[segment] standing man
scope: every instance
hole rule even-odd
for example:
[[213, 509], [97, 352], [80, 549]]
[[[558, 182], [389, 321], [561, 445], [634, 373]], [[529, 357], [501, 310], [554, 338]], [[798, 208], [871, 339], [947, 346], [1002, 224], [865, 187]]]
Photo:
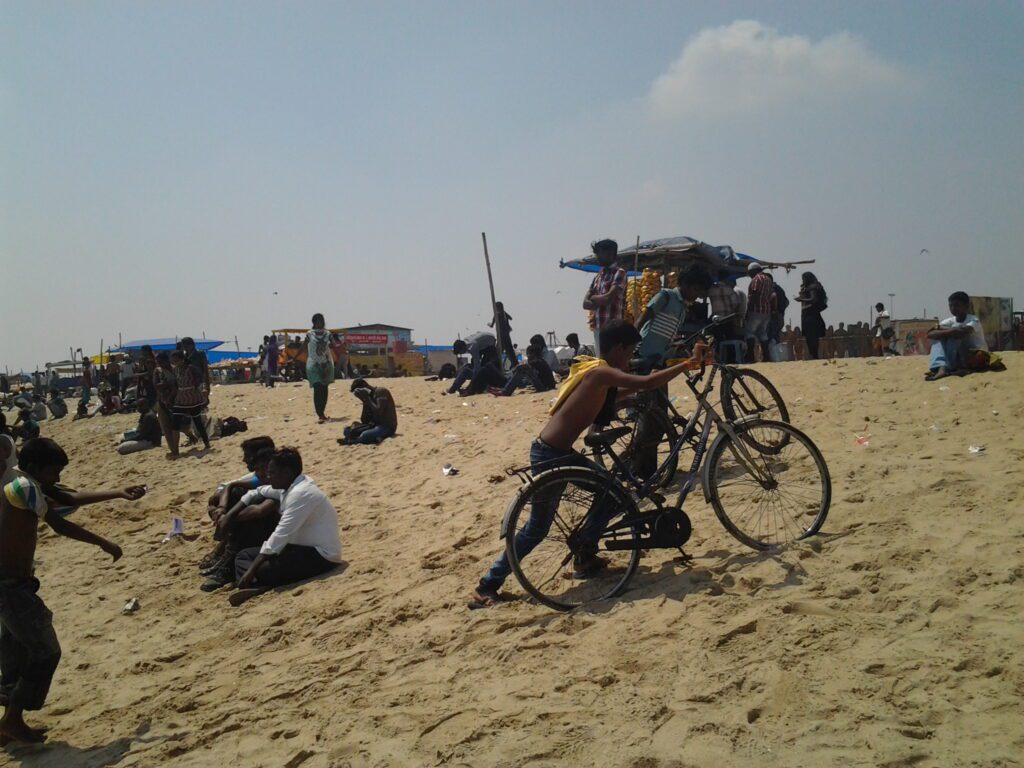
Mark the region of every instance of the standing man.
[[583, 309], [593, 312], [591, 327], [594, 333], [596, 355], [601, 356], [600, 341], [600, 331], [613, 320], [621, 320], [624, 315], [624, 307], [627, 279], [626, 270], [614, 266], [617, 256], [617, 242], [608, 238], [592, 243], [592, 251], [601, 269], [594, 278], [584, 298]]
[[748, 275], [752, 278], [748, 291], [748, 303], [745, 330], [745, 335], [748, 346], [748, 362], [756, 362], [755, 348], [760, 341], [763, 360], [769, 361], [768, 344], [768, 327], [776, 305], [776, 298], [771, 277], [764, 271], [762, 266], [755, 262], [748, 265]]
[[892, 322], [890, 314], [885, 308], [884, 303], [880, 302], [875, 305], [876, 312], [874, 344], [875, 350], [879, 356], [884, 356], [891, 346], [891, 341], [893, 337]]

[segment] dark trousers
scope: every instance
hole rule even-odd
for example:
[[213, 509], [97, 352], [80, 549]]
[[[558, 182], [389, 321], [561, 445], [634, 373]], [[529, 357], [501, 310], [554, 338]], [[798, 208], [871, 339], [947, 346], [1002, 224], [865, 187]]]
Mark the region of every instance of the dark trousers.
[[[537, 494], [533, 500], [528, 521], [516, 534], [514, 544], [517, 557], [523, 559], [547, 536], [555, 516], [565, 485], [549, 487], [543, 495]], [[594, 463], [578, 452], [558, 450], [536, 439], [531, 447], [531, 471], [534, 475], [547, 470], [565, 466], [578, 466], [599, 469]], [[590, 512], [586, 523], [581, 530], [582, 538], [596, 554], [600, 534], [617, 511], [612, 505], [599, 501], [597, 507]], [[511, 572], [511, 565], [504, 550], [479, 583], [480, 591], [498, 591]]]
[[469, 384], [465, 394], [470, 395], [480, 394], [487, 391], [488, 387], [505, 387], [506, 379], [496, 364], [488, 363], [480, 366], [475, 372], [468, 363], [458, 372], [449, 389], [449, 393], [456, 393], [468, 380]]
[[328, 385], [324, 383], [312, 384], [313, 392], [314, 408], [317, 416], [320, 418], [325, 418], [325, 411], [328, 400]]
[[547, 391], [548, 388], [544, 385], [534, 368], [528, 364], [520, 364], [514, 369], [508, 382], [504, 387], [502, 393], [505, 395], [512, 395], [516, 389], [525, 387], [531, 385], [539, 392]]
[[226, 543], [228, 550], [238, 553], [249, 548], [259, 548], [270, 536], [276, 528], [280, 520], [280, 516], [275, 514], [268, 517], [254, 520], [245, 520], [235, 521], [230, 527], [227, 534]]
[[55, 672], [61, 657], [61, 650], [52, 622], [52, 614], [37, 594], [39, 583], [36, 578], [2, 578], [0, 582], [0, 674], [2, 678], [0, 690], [8, 706], [37, 711], [43, 707]]
[[[328, 572], [339, 565], [323, 558], [314, 547], [287, 545], [278, 555], [269, 557], [255, 573], [254, 586], [265, 587], [278, 587], [307, 579]], [[260, 546], [240, 550], [235, 559], [236, 580], [240, 580], [248, 571], [260, 553]]]

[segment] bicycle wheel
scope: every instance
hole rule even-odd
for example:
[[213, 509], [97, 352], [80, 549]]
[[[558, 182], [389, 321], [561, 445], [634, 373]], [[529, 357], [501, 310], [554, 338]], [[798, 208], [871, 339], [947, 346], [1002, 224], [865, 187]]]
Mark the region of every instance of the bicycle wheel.
[[[808, 537], [818, 532], [826, 519], [831, 499], [831, 480], [826, 462], [811, 439], [791, 425], [777, 421], [752, 421], [731, 424], [736, 437], [723, 430], [712, 445], [704, 468], [704, 480], [709, 499], [721, 523], [734, 537], [754, 549], [765, 550]], [[751, 448], [756, 445], [768, 445], [772, 450], [760, 453]]]
[[[670, 486], [678, 467], [678, 453], [665, 465], [679, 437], [678, 429], [665, 411], [661, 410], [645, 397], [634, 403], [622, 403], [617, 408], [616, 415], [609, 427], [629, 426], [632, 431], [611, 446], [639, 479], [646, 480], [662, 467], [656, 485], [663, 488]], [[596, 462], [604, 468], [613, 472], [615, 468], [604, 453], [595, 455]]]
[[754, 369], [723, 367], [720, 385], [720, 394], [723, 412], [730, 421], [736, 421], [753, 416], [757, 416], [764, 419], [789, 422], [789, 413], [782, 396], [766, 376]]
[[[507, 555], [513, 572], [524, 589], [540, 602], [557, 610], [567, 610], [620, 594], [636, 570], [640, 556], [638, 526], [622, 525], [623, 517], [636, 515], [636, 506], [619, 484], [608, 475], [584, 467], [561, 467], [541, 473], [519, 492], [507, 511], [503, 527]], [[598, 552], [602, 567], [593, 570], [594, 557]], [[614, 522], [616, 531], [608, 531], [608, 522]]]
[[[734, 422], [752, 418], [790, 422], [789, 413], [781, 395], [767, 377], [755, 370], [742, 368], [723, 367], [720, 385], [720, 396], [723, 413], [730, 422]], [[760, 452], [770, 452], [774, 447], [752, 443], [753, 447]]]

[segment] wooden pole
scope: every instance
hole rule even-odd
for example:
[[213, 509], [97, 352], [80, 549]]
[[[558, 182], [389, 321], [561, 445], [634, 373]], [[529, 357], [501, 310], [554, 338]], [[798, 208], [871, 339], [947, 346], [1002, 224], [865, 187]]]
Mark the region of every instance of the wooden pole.
[[[633, 311], [632, 311], [634, 322], [638, 319], [640, 314], [639, 305], [639, 293], [638, 286], [635, 286], [633, 294]], [[638, 234], [636, 241], [636, 249], [634, 257], [634, 266], [633, 271], [634, 273], [639, 272], [639, 261], [640, 237]], [[632, 280], [636, 281], [638, 279], [634, 276]]]
[[[486, 234], [482, 232], [482, 239], [490, 293], [495, 329], [496, 346], [500, 362], [503, 351], [500, 329], [500, 322], [503, 322], [504, 318], [499, 321], [497, 314], [497, 310], [495, 293]], [[512, 350], [506, 350], [507, 353], [511, 359]]]

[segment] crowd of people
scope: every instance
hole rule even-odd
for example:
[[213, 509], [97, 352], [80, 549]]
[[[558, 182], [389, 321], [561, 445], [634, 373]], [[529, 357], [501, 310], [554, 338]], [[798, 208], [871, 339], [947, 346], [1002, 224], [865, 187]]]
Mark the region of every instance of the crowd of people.
[[[496, 334], [483, 331], [453, 343], [453, 353], [469, 357], [444, 394], [510, 396], [525, 386], [542, 393], [558, 389], [548, 419], [529, 449], [531, 472], [562, 466], [593, 466], [573, 445], [587, 429], [609, 425], [622, 394], [660, 389], [685, 371], [677, 345], [687, 329], [707, 323], [709, 302], [715, 315], [732, 316], [723, 340], [741, 344], [747, 359], [771, 359], [769, 346], [789, 299], [759, 264], [749, 266], [750, 286], [746, 297], [735, 289], [735, 279], [695, 266], [680, 273], [674, 287], [665, 287], [651, 297], [633, 325], [624, 318], [625, 272], [615, 266], [616, 243], [606, 240], [593, 244], [601, 268], [584, 296], [583, 306], [590, 314], [595, 346], [583, 347], [575, 333], [566, 336], [572, 359], [561, 361], [540, 334], [532, 336], [521, 362], [510, 339], [509, 316], [502, 307], [494, 323]], [[24, 713], [43, 707], [61, 652], [49, 610], [40, 598], [33, 570], [38, 524], [46, 524], [56, 534], [94, 545], [116, 560], [123, 554], [116, 544], [68, 520], [68, 514], [83, 505], [119, 499], [134, 502], [146, 495], [146, 486], [90, 492], [72, 492], [59, 483], [70, 458], [55, 441], [39, 436], [39, 422], [50, 408], [37, 396], [21, 403], [17, 421], [9, 426], [0, 410], [0, 543], [0, 702], [5, 707], [0, 723], [0, 743], [43, 741], [45, 734], [25, 723]], [[294, 448], [278, 447], [269, 435], [242, 440], [241, 448], [246, 474], [217, 486], [208, 499], [207, 513], [213, 525], [212, 550], [198, 563], [204, 592], [230, 588], [229, 602], [236, 606], [263, 592], [326, 574], [343, 564], [338, 514], [330, 500], [304, 472], [302, 455]], [[145, 346], [136, 362], [109, 363], [101, 373], [86, 361], [79, 414], [97, 384], [103, 404], [120, 409], [131, 399], [140, 418], [136, 429], [124, 434], [117, 451], [125, 455], [153, 448], [166, 440], [171, 458], [178, 456], [182, 431], [209, 449], [211, 443], [203, 415], [210, 401], [210, 372], [205, 356], [187, 336], [174, 351], [157, 353]], [[932, 344], [928, 378], [935, 379], [992, 365], [981, 325], [963, 291], [949, 296], [950, 316], [929, 333]], [[361, 406], [359, 418], [343, 429], [342, 445], [378, 445], [398, 433], [396, 401], [388, 389], [354, 377], [349, 389]], [[329, 389], [337, 376], [338, 356], [322, 314], [317, 313], [301, 345], [316, 418], [325, 424]], [[799, 294], [802, 326], [810, 354], [816, 358], [825, 329], [821, 313], [827, 306], [826, 292], [812, 273], [804, 273]], [[598, 536], [615, 509], [598, 507], [581, 536], [583, 546], [570, 564], [575, 578], [586, 579], [607, 567], [598, 550]], [[517, 556], [524, 559], [543, 540], [554, 520], [558, 501], [535, 502], [515, 541]], [[500, 589], [512, 571], [507, 555], [502, 551], [471, 591], [470, 608], [487, 608], [504, 600]], [[880, 303], [874, 330], [880, 354], [891, 347], [891, 319]], [[263, 350], [269, 386], [275, 374], [277, 344], [268, 336]]]

